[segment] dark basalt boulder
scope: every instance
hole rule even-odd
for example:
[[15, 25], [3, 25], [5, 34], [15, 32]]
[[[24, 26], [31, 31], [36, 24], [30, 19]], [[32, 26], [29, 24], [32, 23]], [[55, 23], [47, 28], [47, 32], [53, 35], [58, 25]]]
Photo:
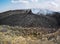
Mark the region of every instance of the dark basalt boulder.
[[57, 21], [56, 20], [56, 19], [52, 18], [54, 17], [50, 17], [45, 15], [37, 15], [32, 13], [31, 10], [14, 10], [12, 11], [13, 10], [5, 12], [4, 12], [0, 14], [1, 16], [3, 14], [2, 18], [0, 15], [0, 25], [5, 25], [16, 26], [29, 27], [43, 27], [52, 28], [56, 28], [58, 25]]
[[53, 14], [47, 15], [47, 16], [51, 17], [57, 21], [59, 28], [60, 26], [60, 13], [58, 12], [54, 12]]
[[52, 15], [53, 19], [54, 17], [58, 23], [59, 27], [60, 25], [60, 13], [56, 12]]

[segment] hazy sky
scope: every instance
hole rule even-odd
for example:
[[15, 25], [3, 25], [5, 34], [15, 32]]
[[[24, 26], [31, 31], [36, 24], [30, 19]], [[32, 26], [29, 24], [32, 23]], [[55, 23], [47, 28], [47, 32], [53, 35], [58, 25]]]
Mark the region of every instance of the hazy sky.
[[22, 9], [35, 8], [39, 8], [48, 9], [56, 11], [60, 11], [60, 0], [0, 0], [0, 12], [1, 12], [14, 9]]

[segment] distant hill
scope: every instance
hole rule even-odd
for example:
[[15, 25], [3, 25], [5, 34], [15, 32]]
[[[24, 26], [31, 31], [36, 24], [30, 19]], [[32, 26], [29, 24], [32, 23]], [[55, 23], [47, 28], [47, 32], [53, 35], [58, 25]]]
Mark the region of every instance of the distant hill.
[[[5, 25], [16, 26], [29, 27], [41, 27], [54, 28], [58, 27], [60, 24], [60, 20], [57, 19], [60, 19], [60, 12], [59, 14], [55, 12], [53, 12], [55, 13], [50, 16], [51, 15], [41, 15], [33, 14], [31, 10], [29, 9], [25, 10], [12, 10], [1, 13], [0, 14], [0, 25]], [[58, 17], [58, 15], [59, 15], [59, 16]]]

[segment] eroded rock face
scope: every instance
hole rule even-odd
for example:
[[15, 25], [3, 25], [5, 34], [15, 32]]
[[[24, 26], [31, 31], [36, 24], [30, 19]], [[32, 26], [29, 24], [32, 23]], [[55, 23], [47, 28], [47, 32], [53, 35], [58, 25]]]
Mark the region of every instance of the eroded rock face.
[[30, 9], [26, 9], [22, 10], [12, 10], [1, 13], [0, 14], [0, 19], [2, 19], [15, 14], [31, 14], [32, 13]]
[[60, 13], [56, 12], [52, 15], [50, 16], [53, 17], [55, 20], [56, 18], [56, 22], [57, 20], [59, 27], [60, 25]]
[[14, 10], [12, 11], [8, 11], [0, 14], [0, 17], [3, 13], [3, 15], [0, 19], [0, 24], [3, 25], [18, 26], [27, 27], [44, 27], [53, 28], [58, 26], [58, 24], [55, 18], [44, 15], [37, 15], [32, 13], [31, 10]]

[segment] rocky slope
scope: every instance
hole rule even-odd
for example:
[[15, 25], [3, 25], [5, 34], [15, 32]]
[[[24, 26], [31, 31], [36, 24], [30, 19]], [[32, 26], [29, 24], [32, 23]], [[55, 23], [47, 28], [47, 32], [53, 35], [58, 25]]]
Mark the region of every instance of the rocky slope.
[[[3, 12], [3, 13], [0, 13], [0, 23], [1, 25], [10, 25], [10, 26], [22, 26], [22, 27], [47, 27], [47, 28], [54, 28], [58, 26], [58, 21], [55, 19], [56, 18], [55, 16], [54, 17], [46, 16], [46, 15], [37, 15], [37, 14], [34, 14], [31, 12], [31, 10], [28, 9], [28, 10], [10, 10], [11, 11]], [[57, 15], [57, 16], [59, 16]], [[55, 17], [55, 18], [54, 17]], [[58, 18], [57, 18], [58, 19]]]
[[44, 14], [37, 15], [39, 14], [33, 14], [31, 10], [29, 9], [27, 10], [12, 10], [1, 13], [0, 14], [0, 44], [60, 44], [60, 27], [59, 29], [60, 25], [60, 13], [56, 12], [52, 13], [54, 14], [50, 14], [42, 15]]

